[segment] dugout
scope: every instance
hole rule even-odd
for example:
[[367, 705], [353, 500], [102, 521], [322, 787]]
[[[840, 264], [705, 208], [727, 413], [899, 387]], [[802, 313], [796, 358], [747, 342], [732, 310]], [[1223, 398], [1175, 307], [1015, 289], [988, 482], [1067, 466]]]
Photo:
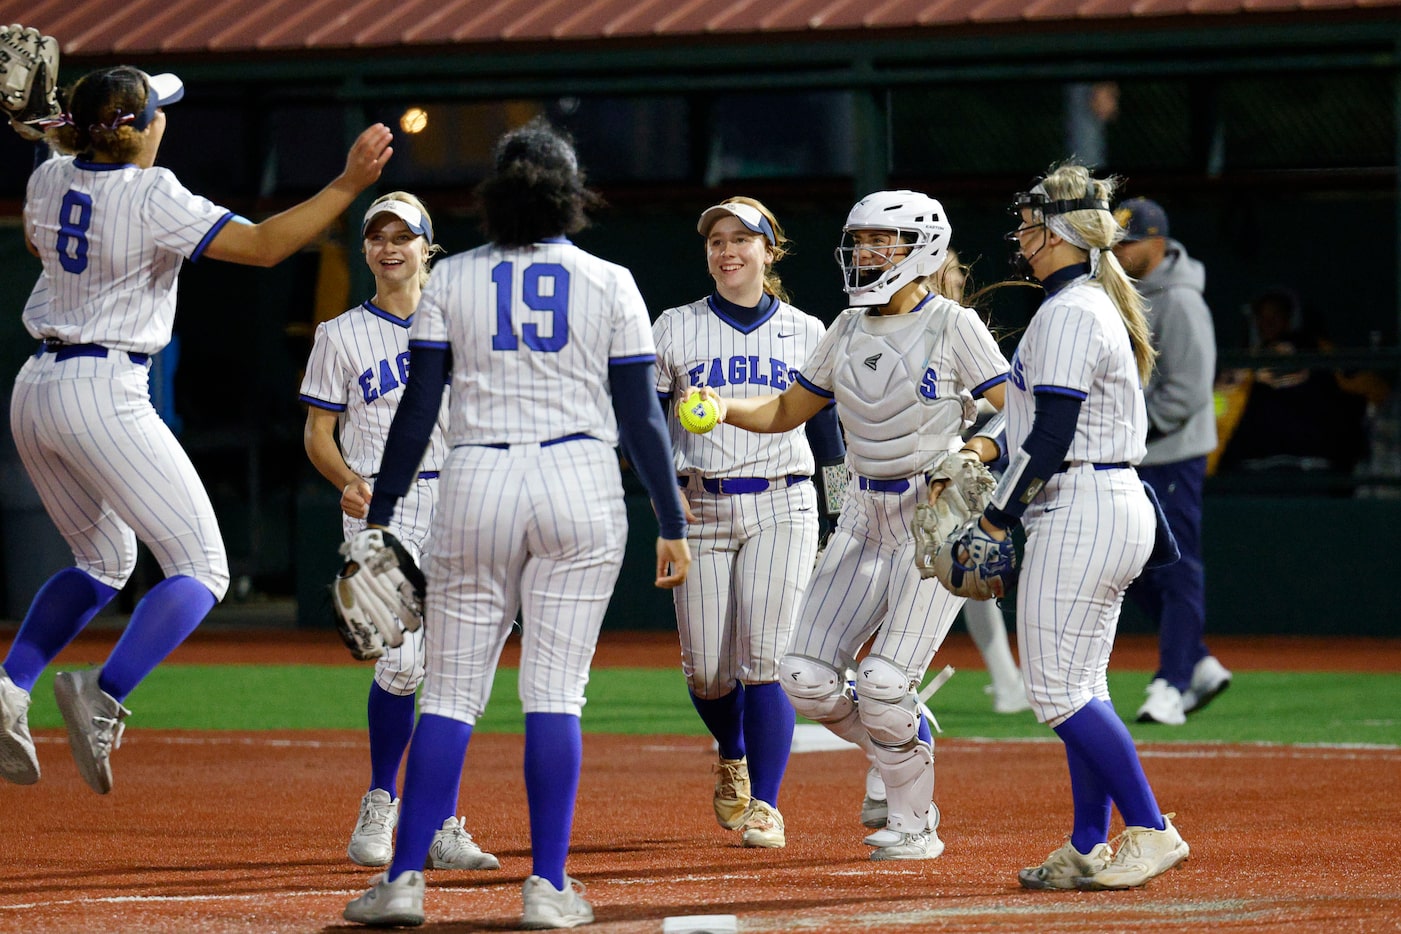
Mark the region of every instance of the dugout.
[[[612, 206], [579, 242], [630, 268], [656, 310], [694, 298], [709, 287], [692, 227], [697, 212], [729, 193], [755, 194], [773, 207], [797, 246], [780, 270], [800, 306], [829, 320], [843, 305], [831, 256], [843, 215], [856, 196], [881, 187], [918, 187], [943, 200], [978, 283], [1003, 277], [1008, 196], [1051, 163], [1073, 153], [1128, 178], [1126, 194], [1154, 197], [1170, 209], [1174, 234], [1205, 265], [1223, 363], [1250, 366], [1242, 306], [1263, 288], [1287, 283], [1305, 294], [1336, 349], [1317, 366], [1376, 370], [1395, 382], [1401, 297], [1397, 180], [1401, 167], [1401, 0], [1260, 6], [1243, 0], [1037, 3], [1013, 0], [938, 5], [925, 2], [668, 5], [591, 0], [568, 6], [530, 2], [410, 4], [390, 25], [368, 8], [271, 2], [131, 4], [118, 18], [96, 1], [33, 5], [1, 0], [0, 13], [62, 38], [64, 80], [115, 60], [179, 72], [190, 90], [172, 115], [161, 159], [192, 188], [250, 216], [264, 216], [308, 193], [336, 170], [347, 142], [370, 119], [397, 125], [416, 107], [427, 123], [418, 134], [397, 131], [396, 155], [381, 183], [423, 195], [450, 251], [480, 243], [468, 196], [500, 131], [540, 111], [575, 132], [583, 163]], [[339, 533], [333, 496], [302, 455], [296, 385], [314, 319], [358, 302], [369, 279], [345, 230], [271, 271], [198, 263], [183, 272], [177, 329], [184, 348], [174, 387], [183, 436], [216, 502], [236, 573], [259, 592], [297, 594], [310, 625]], [[1401, 484], [1384, 457], [1347, 476], [1213, 478], [1206, 514], [1211, 630], [1397, 634], [1401, 581], [1389, 571], [1401, 508]], [[6, 392], [31, 343], [17, 319], [38, 266], [21, 250], [18, 217], [31, 152], [15, 136], [0, 133], [0, 302], [0, 366]], [[6, 616], [14, 618], [51, 565], [41, 557], [33, 503], [9, 483], [0, 494]], [[1358, 559], [1370, 584], [1345, 615], [1307, 581], [1317, 529], [1337, 527], [1342, 513], [1352, 538], [1378, 544]], [[669, 596], [621, 586], [608, 625], [671, 626]], [[992, 309], [1013, 344], [1028, 301], [1009, 294]], [[1302, 569], [1295, 590], [1266, 577], [1275, 566]], [[634, 494], [629, 507], [639, 536], [651, 514]], [[1094, 96], [1111, 83], [1118, 96], [1112, 120]], [[1370, 427], [1385, 435], [1386, 411]]]

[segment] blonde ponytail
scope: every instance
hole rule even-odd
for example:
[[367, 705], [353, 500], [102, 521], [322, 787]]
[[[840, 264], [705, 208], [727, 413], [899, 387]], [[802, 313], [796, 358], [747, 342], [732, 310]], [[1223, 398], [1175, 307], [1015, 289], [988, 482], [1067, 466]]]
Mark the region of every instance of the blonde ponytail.
[[[1100, 251], [1096, 262], [1092, 260], [1094, 280], [1100, 284], [1119, 312], [1129, 335], [1140, 379], [1146, 384], [1158, 353], [1153, 346], [1142, 297], [1110, 248], [1122, 235], [1121, 229], [1109, 210], [1083, 209], [1056, 215], [1057, 219], [1070, 227], [1085, 247]], [[1053, 168], [1040, 185], [1049, 197], [1056, 200], [1071, 200], [1089, 196], [1110, 204], [1118, 179], [1093, 179], [1085, 166], [1063, 164]]]

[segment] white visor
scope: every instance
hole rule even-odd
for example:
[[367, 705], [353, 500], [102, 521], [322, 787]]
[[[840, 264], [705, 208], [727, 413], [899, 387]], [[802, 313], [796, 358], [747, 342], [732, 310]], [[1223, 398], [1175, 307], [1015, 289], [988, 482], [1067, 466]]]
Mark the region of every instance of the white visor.
[[697, 229], [702, 236], [709, 236], [711, 227], [724, 216], [734, 216], [751, 232], [763, 235], [771, 245], [776, 246], [776, 236], [772, 226], [762, 212], [751, 205], [740, 202], [728, 202], [705, 209], [698, 222]]
[[161, 107], [180, 101], [185, 93], [183, 83], [179, 77], [172, 73], [163, 73], [152, 76], [148, 75], [147, 78], [154, 101], [154, 106]]
[[434, 241], [431, 223], [425, 214], [417, 207], [407, 202], [399, 200], [387, 200], [372, 205], [366, 213], [362, 225], [362, 237], [365, 236], [373, 219], [381, 214], [388, 213], [400, 218], [413, 233], [424, 237], [430, 244]]

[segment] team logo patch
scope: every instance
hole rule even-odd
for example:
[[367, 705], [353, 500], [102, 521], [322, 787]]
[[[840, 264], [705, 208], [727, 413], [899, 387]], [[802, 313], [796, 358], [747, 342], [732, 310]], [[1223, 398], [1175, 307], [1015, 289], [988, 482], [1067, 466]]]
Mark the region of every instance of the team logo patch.
[[866, 358], [863, 362], [866, 367], [873, 371], [877, 370], [878, 361], [882, 355], [880, 352], [876, 354]]

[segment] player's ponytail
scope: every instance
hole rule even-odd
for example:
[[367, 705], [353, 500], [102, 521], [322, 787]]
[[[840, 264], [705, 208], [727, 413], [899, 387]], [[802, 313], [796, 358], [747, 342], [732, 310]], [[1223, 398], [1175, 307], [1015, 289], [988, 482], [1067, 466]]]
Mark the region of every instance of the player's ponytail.
[[[1141, 381], [1147, 382], [1157, 354], [1151, 343], [1151, 332], [1146, 319], [1143, 299], [1113, 253], [1111, 247], [1123, 235], [1118, 223], [1107, 209], [1082, 209], [1046, 217], [1047, 226], [1069, 242], [1091, 253], [1092, 276], [1103, 288], [1118, 310], [1128, 331]], [[1085, 166], [1063, 164], [1054, 168], [1040, 184], [1047, 196], [1058, 201], [1092, 197], [1107, 204], [1111, 203], [1118, 179], [1093, 179]]]
[[60, 152], [87, 158], [98, 156], [120, 163], [134, 161], [144, 146], [144, 134], [133, 125], [135, 116], [143, 113], [149, 91], [147, 80], [139, 70], [129, 66], [119, 66], [92, 72], [79, 79], [66, 95], [67, 107], [62, 116], [62, 123], [49, 131], [48, 138]]

